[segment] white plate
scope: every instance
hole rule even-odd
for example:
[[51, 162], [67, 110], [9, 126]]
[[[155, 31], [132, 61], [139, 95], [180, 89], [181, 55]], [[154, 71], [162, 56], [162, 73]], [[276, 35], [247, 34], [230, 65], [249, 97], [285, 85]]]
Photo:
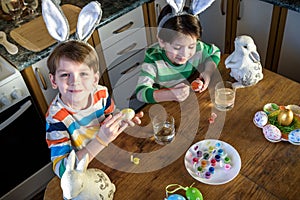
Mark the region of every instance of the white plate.
[[[225, 142], [219, 140], [211, 139], [207, 139], [198, 142], [191, 146], [185, 155], [185, 166], [190, 175], [197, 180], [203, 183], [213, 185], [217, 185], [224, 184], [234, 179], [238, 174], [240, 170], [241, 166], [241, 160], [239, 154], [236, 149], [229, 144]], [[213, 146], [214, 147], [218, 145], [222, 145], [219, 147], [222, 148], [227, 155], [231, 160], [231, 167], [229, 170], [225, 170], [223, 167], [215, 167], [215, 171], [208, 180], [200, 174], [199, 173], [194, 164], [193, 158], [197, 157], [197, 151], [200, 151], [199, 150], [203, 152], [209, 148], [209, 146]], [[194, 149], [197, 148], [196, 150]]]

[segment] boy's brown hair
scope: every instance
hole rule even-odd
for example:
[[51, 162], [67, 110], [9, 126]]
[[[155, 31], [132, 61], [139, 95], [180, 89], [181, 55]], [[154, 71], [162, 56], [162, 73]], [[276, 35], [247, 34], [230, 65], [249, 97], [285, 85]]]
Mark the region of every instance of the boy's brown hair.
[[83, 63], [89, 66], [96, 74], [99, 70], [99, 59], [97, 53], [94, 48], [90, 45], [84, 42], [75, 40], [70, 40], [65, 42], [58, 44], [52, 52], [47, 61], [47, 64], [49, 71], [50, 74], [55, 75], [59, 62], [62, 58], [67, 58], [75, 62], [79, 63]]

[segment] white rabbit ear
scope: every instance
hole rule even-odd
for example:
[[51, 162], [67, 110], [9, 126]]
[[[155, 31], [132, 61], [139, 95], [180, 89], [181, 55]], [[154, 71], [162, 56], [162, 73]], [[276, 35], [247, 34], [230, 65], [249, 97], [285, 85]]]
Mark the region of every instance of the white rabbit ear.
[[74, 169], [74, 167], [76, 159], [76, 154], [74, 150], [73, 149], [70, 153], [66, 162], [66, 171], [70, 171]]
[[200, 14], [202, 12], [208, 8], [214, 1], [215, 0], [193, 0], [190, 6], [190, 10], [191, 14], [196, 15]]
[[100, 22], [102, 15], [102, 11], [100, 2], [94, 1], [90, 2], [90, 3], [83, 7], [78, 17], [77, 27], [76, 31], [76, 35], [77, 39], [81, 40], [86, 42], [89, 38], [95, 29], [96, 27]]
[[43, 0], [42, 3], [42, 12], [43, 18], [49, 33], [52, 37], [58, 41], [65, 41], [69, 38], [70, 30], [68, 22], [60, 7], [56, 2], [55, 0]]
[[173, 11], [173, 14], [176, 14], [182, 11], [184, 6], [185, 0], [166, 0], [168, 4], [172, 7]]
[[81, 159], [77, 165], [76, 170], [81, 172], [85, 172], [87, 168], [89, 161], [89, 156], [88, 154], [84, 154], [86, 155]]

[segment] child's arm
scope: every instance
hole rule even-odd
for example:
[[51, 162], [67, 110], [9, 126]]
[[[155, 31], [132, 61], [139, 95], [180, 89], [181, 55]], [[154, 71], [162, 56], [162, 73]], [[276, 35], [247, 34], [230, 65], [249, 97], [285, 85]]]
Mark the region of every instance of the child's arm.
[[187, 85], [183, 83], [179, 83], [172, 88], [163, 89], [155, 90], [153, 94], [154, 98], [156, 102], [171, 101], [176, 101], [181, 102], [183, 101], [189, 96], [190, 86]]

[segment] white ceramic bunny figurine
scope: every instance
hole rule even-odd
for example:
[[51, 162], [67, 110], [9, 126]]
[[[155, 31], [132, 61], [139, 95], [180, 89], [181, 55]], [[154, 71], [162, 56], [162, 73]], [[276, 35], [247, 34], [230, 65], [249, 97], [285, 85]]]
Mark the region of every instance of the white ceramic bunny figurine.
[[112, 200], [116, 189], [115, 185], [111, 182], [109, 178], [102, 170], [95, 168], [91, 168], [87, 169], [89, 158], [87, 154], [80, 160], [75, 168], [76, 155], [74, 150], [72, 150], [68, 157], [66, 164], [66, 170], [63, 175], [61, 179], [61, 187], [63, 191], [63, 195], [64, 199], [81, 200]]
[[245, 35], [241, 35], [236, 37], [234, 44], [235, 44], [235, 48], [234, 52], [227, 57], [225, 61], [225, 67], [231, 69], [230, 76], [234, 78], [237, 82], [233, 84], [235, 88], [240, 88], [254, 85], [263, 79], [262, 66], [260, 62], [260, 57], [257, 51], [256, 45], [254, 43], [253, 39], [249, 36]]

